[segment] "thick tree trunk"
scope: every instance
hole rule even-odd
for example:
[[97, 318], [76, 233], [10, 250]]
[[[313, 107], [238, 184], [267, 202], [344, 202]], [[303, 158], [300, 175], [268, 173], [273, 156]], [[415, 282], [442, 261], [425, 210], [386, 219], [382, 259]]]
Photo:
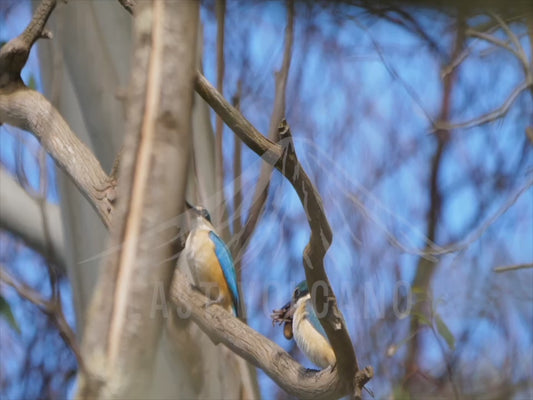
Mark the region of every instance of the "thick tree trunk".
[[[81, 1], [58, 5], [47, 26], [54, 34], [54, 40], [39, 42], [39, 48], [45, 94], [56, 106], [71, 127], [92, 150], [105, 169], [109, 171], [121, 146], [125, 122], [125, 107], [122, 97], [129, 81], [131, 53], [132, 17], [116, 2], [89, 2]], [[215, 346], [192, 323], [184, 328], [170, 329], [170, 335], [165, 334], [159, 346], [153, 373], [155, 378], [147, 396], [151, 398], [188, 398], [196, 396], [203, 398], [238, 398], [241, 391], [242, 378], [234, 356], [222, 346]], [[108, 242], [108, 232], [90, 205], [68, 178], [60, 170], [58, 175], [61, 197], [61, 206], [66, 242], [66, 263], [73, 290], [79, 337], [83, 336], [86, 312], [98, 277], [98, 270]], [[198, 189], [203, 201], [209, 203], [214, 193], [214, 162], [204, 153], [213, 143], [209, 113], [196, 96], [193, 119], [194, 131], [193, 147], [199, 149], [195, 156], [195, 163], [202, 166], [199, 180], [204, 187]], [[190, 359], [182, 354], [184, 348], [201, 349], [199, 361], [191, 368]], [[235, 373], [229, 373], [228, 362], [232, 365]]]

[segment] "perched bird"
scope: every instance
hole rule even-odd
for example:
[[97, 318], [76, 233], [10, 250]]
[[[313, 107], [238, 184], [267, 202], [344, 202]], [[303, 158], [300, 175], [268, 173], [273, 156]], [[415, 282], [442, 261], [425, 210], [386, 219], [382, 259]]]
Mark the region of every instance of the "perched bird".
[[284, 334], [287, 339], [293, 337], [301, 351], [315, 364], [321, 368], [325, 368], [336, 363], [335, 354], [317, 317], [313, 307], [308, 287], [306, 281], [302, 281], [295, 288], [291, 301], [284, 306], [281, 310], [274, 311], [273, 317], [275, 322], [285, 322], [284, 330]]
[[237, 286], [237, 279], [233, 259], [229, 250], [225, 243], [217, 234], [211, 222], [209, 214], [205, 208], [186, 204], [193, 212], [193, 219], [192, 226], [183, 251], [190, 271], [194, 286], [206, 295], [211, 300], [205, 305], [219, 304], [229, 311], [233, 310], [236, 316], [239, 316], [240, 302]]

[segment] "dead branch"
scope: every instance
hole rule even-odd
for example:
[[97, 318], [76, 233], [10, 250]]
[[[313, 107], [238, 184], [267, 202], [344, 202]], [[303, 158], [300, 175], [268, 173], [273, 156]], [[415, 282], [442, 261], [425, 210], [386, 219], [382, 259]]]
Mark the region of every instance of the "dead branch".
[[292, 140], [292, 136], [288, 124], [282, 131], [280, 135], [280, 143], [274, 143], [260, 133], [233, 107], [226, 100], [198, 71], [195, 83], [195, 89], [208, 104], [221, 116], [224, 121], [244, 143], [265, 160], [278, 169], [289, 181], [296, 191], [304, 208], [311, 231], [311, 235], [303, 255], [304, 270], [309, 287], [313, 287], [318, 282], [326, 286], [324, 291], [316, 290], [313, 299], [316, 309], [327, 310], [326, 315], [321, 317], [320, 321], [334, 350], [337, 361], [336, 367], [342, 384], [347, 388], [346, 392], [360, 396], [361, 387], [356, 387], [355, 377], [359, 370], [356, 356], [342, 315], [337, 306], [336, 299], [324, 269], [324, 256], [332, 241], [332, 232], [326, 217], [320, 196], [318, 192], [301, 166], [297, 158]]

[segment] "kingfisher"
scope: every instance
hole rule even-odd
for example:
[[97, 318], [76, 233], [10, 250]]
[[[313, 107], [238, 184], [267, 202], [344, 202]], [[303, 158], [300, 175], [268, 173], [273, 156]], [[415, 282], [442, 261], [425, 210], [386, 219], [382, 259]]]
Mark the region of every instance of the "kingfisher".
[[285, 322], [284, 331], [284, 336], [288, 339], [294, 338], [299, 349], [315, 364], [323, 369], [329, 366], [334, 366], [336, 362], [335, 354], [319, 321], [314, 309], [308, 287], [307, 282], [304, 280], [298, 284], [294, 290], [291, 300], [280, 310], [275, 310], [272, 316], [274, 322], [280, 323]]
[[223, 240], [219, 237], [211, 223], [210, 215], [204, 207], [194, 206], [186, 202], [188, 208], [193, 211], [193, 219], [191, 229], [186, 241], [183, 252], [193, 280], [193, 285], [210, 299], [206, 305], [219, 304], [227, 310], [232, 311], [238, 318], [240, 310], [240, 301], [237, 286], [237, 278], [233, 259], [229, 250]]

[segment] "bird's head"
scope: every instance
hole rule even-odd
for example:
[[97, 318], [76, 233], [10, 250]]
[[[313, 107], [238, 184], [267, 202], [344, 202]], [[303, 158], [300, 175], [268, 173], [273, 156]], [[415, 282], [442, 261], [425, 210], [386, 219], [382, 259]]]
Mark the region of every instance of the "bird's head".
[[292, 322], [293, 316], [296, 311], [298, 307], [298, 302], [301, 298], [303, 302], [309, 298], [309, 291], [308, 286], [306, 281], [304, 280], [297, 285], [294, 290], [290, 300], [279, 310], [274, 310], [272, 315], [273, 323], [284, 324], [284, 336], [289, 340], [293, 337], [292, 327]]
[[187, 208], [194, 212], [197, 216], [201, 217], [211, 223], [211, 218], [209, 212], [203, 207], [199, 206], [195, 206], [190, 203], [187, 201], [185, 201]]
[[297, 303], [299, 299], [303, 298], [309, 294], [309, 292], [308, 285], [306, 280], [303, 280], [296, 286], [293, 292], [292, 299], [292, 303], [295, 304]]

